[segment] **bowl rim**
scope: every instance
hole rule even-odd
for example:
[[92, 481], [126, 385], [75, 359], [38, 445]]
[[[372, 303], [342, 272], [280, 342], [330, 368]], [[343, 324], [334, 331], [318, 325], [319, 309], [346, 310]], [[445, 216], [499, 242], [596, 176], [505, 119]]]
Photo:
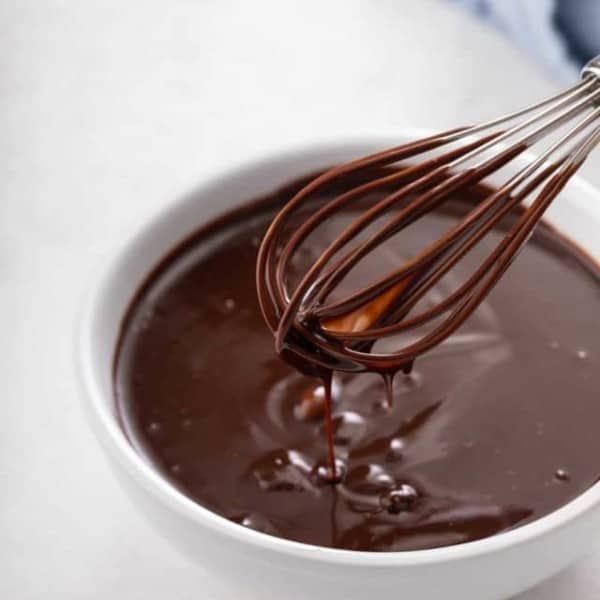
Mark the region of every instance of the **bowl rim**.
[[[92, 416], [94, 429], [104, 446], [139, 484], [158, 501], [181, 516], [215, 533], [259, 551], [282, 554], [315, 562], [357, 567], [408, 567], [445, 563], [492, 554], [541, 538], [569, 525], [600, 505], [600, 481], [562, 507], [530, 523], [483, 539], [432, 549], [389, 552], [372, 552], [337, 549], [313, 545], [264, 534], [236, 524], [193, 501], [170, 483], [131, 445], [105, 398], [93, 357], [94, 340], [93, 323], [102, 310], [103, 293], [120, 270], [129, 249], [150, 231], [159, 227], [166, 216], [178, 211], [191, 197], [223, 184], [233, 174], [250, 173], [264, 165], [345, 151], [352, 148], [383, 148], [432, 133], [423, 129], [405, 129], [394, 137], [373, 135], [340, 139], [318, 139], [310, 143], [286, 146], [279, 150], [262, 154], [252, 159], [230, 164], [202, 182], [190, 192], [179, 196], [149, 218], [111, 252], [103, 267], [94, 275], [79, 315], [75, 344], [75, 362], [88, 414]], [[563, 193], [600, 221], [600, 190], [575, 174]], [[531, 160], [532, 154], [523, 155], [523, 160]]]

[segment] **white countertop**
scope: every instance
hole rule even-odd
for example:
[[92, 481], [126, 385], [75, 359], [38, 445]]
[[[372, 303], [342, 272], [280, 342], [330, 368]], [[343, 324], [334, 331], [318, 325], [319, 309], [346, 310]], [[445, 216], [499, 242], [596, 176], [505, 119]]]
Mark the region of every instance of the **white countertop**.
[[[487, 118], [543, 97], [556, 89], [533, 64], [505, 41], [448, 6], [429, 0], [253, 2], [176, 0], [102, 1], [23, 0], [0, 3], [0, 375], [3, 393], [0, 408], [0, 598], [20, 600], [41, 598], [104, 600], [108, 598], [234, 600], [220, 595], [207, 573], [172, 550], [142, 519], [117, 485], [83, 417], [74, 377], [73, 330], [82, 295], [94, 269], [120, 239], [161, 207], [211, 173], [264, 152], [321, 138], [393, 133], [407, 127], [443, 128]], [[597, 554], [523, 596], [519, 600], [589, 600], [600, 597], [600, 558]], [[600, 158], [596, 156], [596, 183], [600, 183]]]

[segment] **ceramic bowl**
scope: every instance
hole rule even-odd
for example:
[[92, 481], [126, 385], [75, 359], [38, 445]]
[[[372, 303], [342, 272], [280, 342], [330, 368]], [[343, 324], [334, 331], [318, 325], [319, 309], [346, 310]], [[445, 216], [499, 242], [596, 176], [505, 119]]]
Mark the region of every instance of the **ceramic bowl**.
[[[413, 136], [330, 143], [316, 143], [308, 148], [290, 150], [233, 168], [198, 187], [193, 193], [173, 202], [121, 246], [96, 282], [86, 305], [80, 327], [77, 353], [86, 406], [95, 430], [119, 478], [138, 508], [169, 539], [231, 588], [231, 597], [249, 600], [354, 600], [376, 598], [413, 598], [421, 600], [468, 600], [505, 599], [558, 572], [591, 548], [595, 539], [600, 539], [600, 483], [596, 485], [562, 508], [532, 523], [486, 539], [443, 548], [407, 552], [373, 553], [330, 549], [307, 545], [258, 533], [231, 522], [193, 502], [170, 484], [152, 465], [129, 444], [115, 413], [112, 385], [113, 356], [123, 316], [139, 284], [166, 253], [196, 228], [236, 205], [266, 193], [295, 178], [325, 167], [394, 145]], [[600, 193], [581, 179], [574, 178], [548, 212], [548, 220], [591, 254], [600, 259]]]

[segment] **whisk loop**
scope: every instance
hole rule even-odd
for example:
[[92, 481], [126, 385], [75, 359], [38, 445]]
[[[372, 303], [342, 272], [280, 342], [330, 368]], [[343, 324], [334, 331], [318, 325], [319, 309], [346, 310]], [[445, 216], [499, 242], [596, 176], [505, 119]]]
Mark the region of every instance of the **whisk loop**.
[[[392, 373], [402, 368], [408, 370], [415, 358], [433, 348], [457, 330], [481, 303], [524, 246], [543, 214], [600, 140], [600, 56], [583, 68], [581, 81], [572, 88], [528, 108], [479, 125], [452, 130], [359, 159], [324, 172], [297, 193], [275, 217], [262, 241], [257, 262], [257, 283], [259, 298], [265, 319], [275, 336], [276, 348], [306, 370], [378, 371]], [[494, 175], [535, 145], [538, 157], [507, 178], [454, 224], [444, 235], [384, 277], [338, 299], [331, 300], [332, 294], [359, 263], [386, 241], [447, 201], [449, 197]], [[372, 203], [333, 240], [292, 289], [288, 276], [292, 259], [312, 231], [334, 213], [359, 204], [370, 192], [384, 191], [382, 198]], [[484, 237], [519, 206], [524, 206], [499, 242], [466, 281], [433, 305], [417, 311], [421, 299]], [[331, 182], [361, 174], [361, 182], [298, 221], [300, 212], [312, 207], [309, 200]], [[409, 341], [392, 350], [374, 351], [375, 342], [411, 331]], [[292, 218], [296, 228], [289, 234]]]

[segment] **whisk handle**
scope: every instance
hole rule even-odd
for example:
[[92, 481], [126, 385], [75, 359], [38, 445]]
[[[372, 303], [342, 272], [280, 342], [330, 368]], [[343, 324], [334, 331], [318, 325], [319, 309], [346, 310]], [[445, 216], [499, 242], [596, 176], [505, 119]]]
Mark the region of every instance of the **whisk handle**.
[[585, 78], [589, 75], [595, 76], [600, 81], [600, 55], [599, 55], [589, 61], [583, 68], [581, 72], [581, 79]]

